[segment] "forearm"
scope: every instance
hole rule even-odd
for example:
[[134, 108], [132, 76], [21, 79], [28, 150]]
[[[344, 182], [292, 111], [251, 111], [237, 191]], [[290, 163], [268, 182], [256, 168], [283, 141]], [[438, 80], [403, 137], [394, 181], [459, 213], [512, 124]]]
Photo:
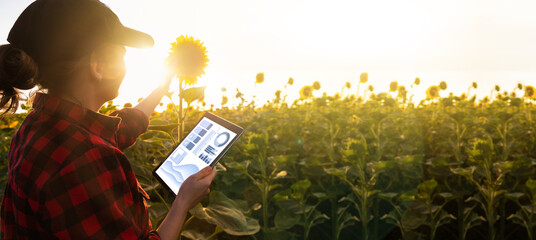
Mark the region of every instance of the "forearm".
[[162, 222], [158, 228], [157, 231], [159, 235], [162, 240], [166, 240], [170, 239], [175, 240], [177, 239], [179, 235], [186, 218], [187, 214], [188, 208], [180, 204], [180, 202], [176, 199], [167, 215]]
[[145, 98], [137, 105], [136, 104], [135, 108], [141, 111], [147, 116], [149, 117], [153, 112], [156, 107], [161, 101], [162, 97], [166, 94], [169, 88], [166, 86], [161, 86], [163, 85], [159, 86], [154, 90]]

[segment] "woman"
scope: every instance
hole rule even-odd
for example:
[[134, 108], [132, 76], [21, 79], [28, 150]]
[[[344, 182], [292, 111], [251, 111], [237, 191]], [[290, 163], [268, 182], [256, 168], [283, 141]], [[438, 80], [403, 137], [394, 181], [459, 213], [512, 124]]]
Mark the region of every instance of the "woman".
[[121, 151], [134, 143], [137, 137], [147, 129], [149, 116], [169, 88], [169, 78], [134, 108], [116, 111], [109, 116], [98, 114], [98, 109], [106, 102], [116, 97], [126, 71], [124, 62], [125, 46], [138, 47], [150, 47], [154, 42], [147, 34], [124, 27], [113, 12], [97, 0], [36, 0], [19, 16], [8, 37], [9, 44], [0, 46], [0, 108], [6, 112], [15, 111], [18, 105], [20, 89], [30, 89], [37, 85], [42, 91], [36, 95], [33, 105], [34, 110], [29, 114], [13, 138], [9, 155], [9, 179], [2, 202], [1, 223], [3, 238], [32, 239], [116, 239], [176, 239], [189, 209], [197, 204], [207, 195], [216, 171], [208, 167], [185, 181], [168, 214], [157, 230], [153, 231], [149, 221], [145, 199], [147, 195], [140, 186], [126, 157]]

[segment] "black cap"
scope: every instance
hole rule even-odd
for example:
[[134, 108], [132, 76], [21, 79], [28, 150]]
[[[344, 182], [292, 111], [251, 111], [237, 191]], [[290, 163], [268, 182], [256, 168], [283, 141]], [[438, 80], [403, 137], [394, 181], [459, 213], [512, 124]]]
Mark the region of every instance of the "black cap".
[[40, 64], [45, 64], [50, 61], [66, 61], [79, 58], [88, 54], [98, 45], [104, 43], [113, 43], [138, 48], [151, 47], [154, 43], [153, 38], [148, 34], [123, 26], [116, 14], [104, 4], [97, 0], [37, 0], [29, 5], [17, 19], [8, 36], [8, 42], [24, 51]]

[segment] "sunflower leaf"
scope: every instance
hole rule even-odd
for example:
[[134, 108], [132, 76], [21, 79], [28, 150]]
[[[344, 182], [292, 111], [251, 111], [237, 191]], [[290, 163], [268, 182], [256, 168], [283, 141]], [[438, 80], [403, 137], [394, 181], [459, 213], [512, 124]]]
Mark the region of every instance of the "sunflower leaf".
[[189, 106], [193, 101], [203, 98], [205, 93], [206, 86], [202, 86], [204, 87], [195, 87], [184, 90], [180, 96], [182, 98], [186, 101]]

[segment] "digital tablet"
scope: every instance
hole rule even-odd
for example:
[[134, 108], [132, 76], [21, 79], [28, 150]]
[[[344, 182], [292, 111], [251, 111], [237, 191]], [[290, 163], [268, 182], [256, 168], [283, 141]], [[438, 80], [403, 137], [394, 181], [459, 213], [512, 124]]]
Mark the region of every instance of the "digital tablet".
[[207, 166], [213, 166], [224, 156], [227, 151], [241, 135], [244, 130], [240, 127], [216, 115], [207, 112], [203, 116], [185, 138], [178, 144], [158, 167], [152, 173], [160, 183], [175, 196], [176, 196], [184, 180]]

